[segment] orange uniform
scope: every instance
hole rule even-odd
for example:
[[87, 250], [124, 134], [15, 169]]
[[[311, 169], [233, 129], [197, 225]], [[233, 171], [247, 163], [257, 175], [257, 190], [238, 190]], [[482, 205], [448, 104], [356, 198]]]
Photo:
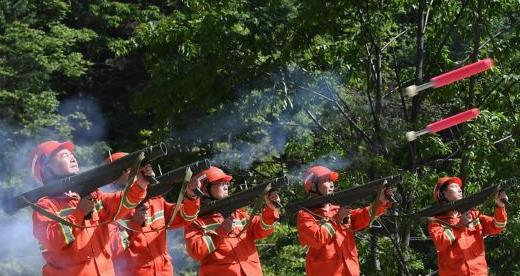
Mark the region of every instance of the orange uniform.
[[390, 203], [387, 205], [379, 205], [375, 209], [371, 206], [352, 210], [350, 225], [338, 224], [336, 221], [340, 207], [336, 205], [331, 205], [328, 211], [322, 208], [317, 208], [310, 210], [313, 214], [304, 210], [300, 210], [297, 214], [297, 221], [298, 237], [301, 244], [308, 248], [306, 260], [306, 271], [307, 275], [359, 275], [360, 273], [357, 250], [353, 233], [367, 227], [371, 221], [371, 212], [374, 217], [380, 216], [384, 213], [386, 208], [390, 207]]
[[261, 216], [255, 216], [252, 220], [250, 224], [240, 237], [237, 236], [243, 228], [248, 218], [247, 211], [240, 209], [235, 211], [232, 215], [234, 219], [233, 224], [233, 230], [228, 234], [221, 231], [222, 229], [218, 227], [224, 219], [221, 214], [217, 213], [203, 217], [200, 217], [193, 223], [186, 228], [185, 233], [186, 245], [189, 255], [200, 262], [199, 276], [212, 275], [226, 276], [235, 275], [242, 275], [253, 276], [262, 275], [262, 271], [258, 254], [254, 240], [265, 238], [273, 232], [275, 222], [279, 219], [279, 215], [277, 211], [270, 208], [265, 208]]
[[[71, 227], [55, 221], [35, 211], [33, 215], [33, 232], [35, 237], [41, 245], [42, 255], [46, 262], [42, 269], [43, 275], [114, 275], [109, 238], [109, 223], [97, 227], [84, 229]], [[78, 225], [93, 226], [97, 225], [101, 222], [109, 220], [116, 214], [121, 199], [123, 201], [122, 208], [117, 218], [121, 218], [144, 199], [146, 192], [134, 182], [130, 187], [126, 196], [122, 199], [122, 193], [104, 193], [97, 190], [91, 194], [96, 203], [90, 219], [84, 219], [84, 212], [75, 209], [79, 201], [79, 195], [66, 195], [55, 197], [43, 197], [36, 203], [47, 211], [63, 218], [70, 222]]]
[[[465, 228], [452, 227], [436, 222], [430, 222], [428, 226], [430, 236], [434, 242], [438, 255], [439, 276], [443, 276], [455, 275], [458, 276], [469, 275], [473, 276], [482, 275], [488, 275], [488, 270], [485, 257], [484, 240], [484, 236], [498, 234], [503, 230], [507, 222], [507, 216], [505, 208], [496, 207], [494, 217], [484, 215], [480, 215], [478, 211], [474, 210], [468, 211], [472, 222]], [[458, 216], [440, 216], [436, 218], [452, 225], [457, 225], [462, 217]]]
[[[173, 275], [174, 272], [171, 260], [166, 247], [167, 240], [165, 224], [170, 221], [176, 205], [169, 203], [161, 196], [149, 199], [145, 204], [148, 207], [147, 212], [148, 215], [144, 225], [139, 225], [132, 221], [132, 217], [135, 213], [135, 209], [123, 219], [117, 222], [119, 230], [117, 234], [120, 237], [115, 239], [118, 244], [114, 250], [114, 263], [116, 275]], [[192, 200], [185, 198], [183, 204], [172, 223], [168, 228], [179, 228], [187, 225], [197, 218], [200, 204], [200, 199]]]

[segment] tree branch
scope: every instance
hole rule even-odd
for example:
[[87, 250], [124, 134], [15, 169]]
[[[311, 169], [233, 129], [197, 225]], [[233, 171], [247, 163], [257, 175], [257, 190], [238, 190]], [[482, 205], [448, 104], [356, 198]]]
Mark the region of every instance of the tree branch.
[[461, 17], [465, 9], [469, 2], [469, 0], [462, 0], [462, 5], [459, 11], [454, 19], [450, 25], [450, 26], [444, 37], [439, 45], [438, 49], [432, 57], [431, 60], [437, 60], [452, 31], [455, 29], [455, 26]]
[[394, 37], [381, 48], [381, 52], [384, 52], [385, 50], [391, 43], [404, 34], [409, 30], [407, 29], [405, 29], [405, 30], [401, 32], [397, 35]]
[[400, 71], [398, 65], [394, 48], [392, 48], [392, 53], [394, 64], [394, 70], [396, 77], [397, 85], [400, 96], [401, 103], [403, 111], [403, 116], [405, 121], [409, 121], [408, 120], [407, 108], [402, 85], [400, 75]]

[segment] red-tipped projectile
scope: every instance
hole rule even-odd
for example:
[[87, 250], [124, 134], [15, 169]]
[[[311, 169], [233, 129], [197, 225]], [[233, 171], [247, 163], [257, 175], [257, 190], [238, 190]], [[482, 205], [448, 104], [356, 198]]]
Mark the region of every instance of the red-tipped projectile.
[[435, 133], [451, 127], [465, 122], [471, 120], [475, 118], [479, 115], [480, 111], [477, 107], [469, 110], [465, 111], [444, 119], [431, 123], [424, 129], [417, 131], [411, 131], [406, 133], [406, 137], [408, 141], [412, 141], [416, 139], [420, 136], [429, 133]]
[[494, 64], [492, 58], [488, 58], [462, 67], [452, 71], [447, 72], [435, 77], [431, 78], [429, 82], [418, 86], [412, 85], [406, 88], [406, 94], [410, 97], [417, 95], [421, 91], [432, 87], [437, 88], [447, 85], [459, 80], [463, 79], [490, 69]]

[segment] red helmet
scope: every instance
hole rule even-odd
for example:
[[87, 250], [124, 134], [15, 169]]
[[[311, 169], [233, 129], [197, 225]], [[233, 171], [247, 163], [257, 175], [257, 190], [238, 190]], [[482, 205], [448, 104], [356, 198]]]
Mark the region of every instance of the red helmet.
[[460, 186], [461, 190], [464, 187], [463, 182], [459, 177], [453, 176], [445, 176], [440, 178], [439, 178], [434, 188], [433, 192], [433, 196], [435, 200], [435, 201], [439, 202], [443, 200], [445, 200], [445, 198], [441, 191], [443, 186], [448, 185], [454, 183]]
[[321, 181], [330, 181], [334, 182], [338, 180], [339, 178], [339, 174], [323, 166], [312, 166], [307, 170], [306, 177], [304, 181], [304, 190], [308, 193], [312, 192], [314, 187]]
[[219, 168], [217, 167], [211, 166], [211, 167], [194, 176], [192, 179], [196, 179], [201, 177], [205, 175], [206, 179], [202, 184], [202, 188], [203, 190], [207, 189], [206, 185], [217, 181], [222, 180], [226, 182], [230, 182], [233, 179], [232, 176], [227, 174]]
[[115, 161], [116, 160], [121, 158], [127, 155], [128, 155], [128, 153], [122, 152], [116, 152], [114, 153], [109, 155], [104, 161], [105, 164], [109, 164]]
[[52, 155], [59, 150], [64, 149], [68, 149], [72, 153], [74, 153], [74, 144], [69, 141], [60, 142], [54, 141], [46, 141], [39, 144], [33, 151], [31, 155], [30, 163], [30, 167], [31, 173], [34, 179], [41, 184], [43, 183], [42, 170], [43, 166]]

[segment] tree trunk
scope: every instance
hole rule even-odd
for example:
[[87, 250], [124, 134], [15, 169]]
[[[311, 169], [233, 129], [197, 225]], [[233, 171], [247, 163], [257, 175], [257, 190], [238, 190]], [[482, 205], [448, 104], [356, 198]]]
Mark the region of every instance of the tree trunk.
[[[470, 56], [471, 62], [476, 62], [478, 59], [479, 51], [481, 43], [482, 16], [482, 12], [484, 4], [484, 0], [478, 0], [473, 27], [473, 50]], [[468, 89], [468, 96], [466, 99], [466, 109], [472, 108], [475, 102], [475, 94], [476, 76], [472, 76], [470, 79]], [[462, 151], [462, 158], [460, 166], [460, 172], [459, 176], [465, 181], [466, 181], [468, 174], [467, 168], [469, 163], [468, 148], [467, 148]], [[460, 128], [463, 135], [464, 126]]]
[[[416, 67], [415, 76], [415, 84], [417, 85], [422, 84], [423, 80], [424, 47], [424, 36], [426, 13], [426, 0], [420, 1], [417, 17], [416, 53], [416, 58], [415, 63]], [[403, 252], [407, 252], [409, 247], [411, 227], [411, 223], [407, 220], [403, 225], [401, 235], [401, 247]], [[421, 101], [421, 94], [413, 97], [411, 111], [411, 121], [415, 126], [419, 117]], [[410, 157], [408, 167], [411, 172], [416, 172], [416, 151], [417, 153], [415, 142], [411, 142], [409, 145], [409, 149]], [[412, 201], [411, 191], [403, 191], [402, 195], [403, 199], [404, 211], [408, 213], [411, 211]], [[407, 260], [406, 254], [405, 257]]]

